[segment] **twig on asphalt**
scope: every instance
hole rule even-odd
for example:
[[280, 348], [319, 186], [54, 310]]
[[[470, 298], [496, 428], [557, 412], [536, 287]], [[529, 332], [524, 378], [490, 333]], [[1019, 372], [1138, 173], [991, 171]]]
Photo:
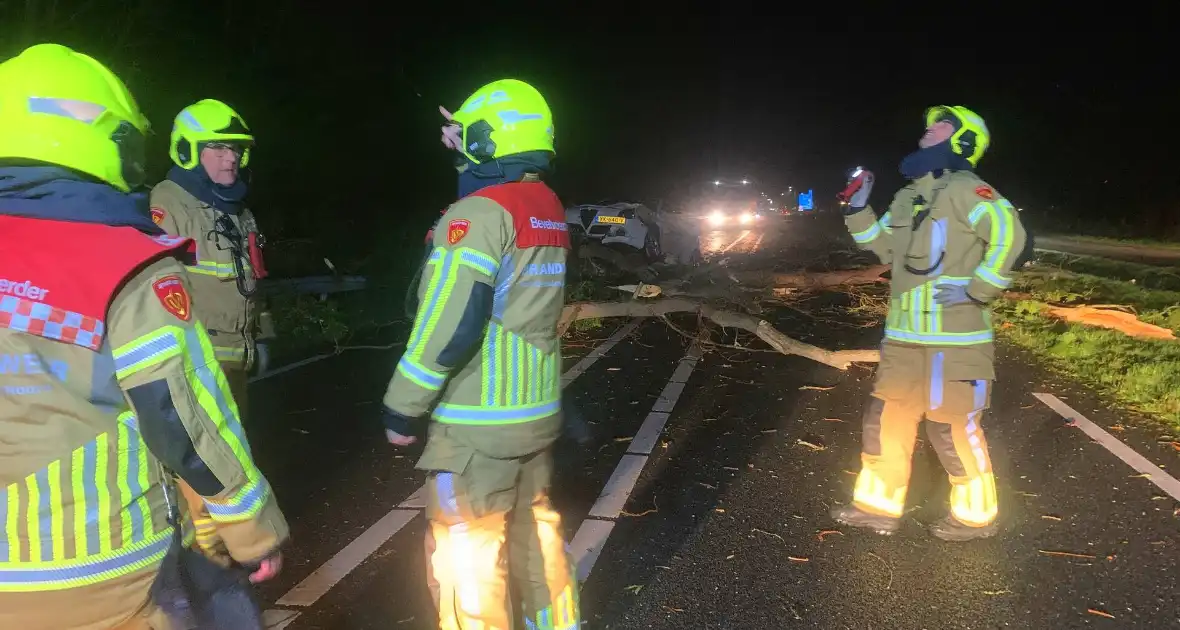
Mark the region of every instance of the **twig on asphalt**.
[[771, 532], [756, 528], [752, 529], [753, 532], [759, 533], [774, 537], [781, 541], [785, 542], [785, 540], [781, 535]]
[[809, 562], [809, 558], [804, 557], [800, 557], [788, 556], [788, 560], [799, 563], [805, 563]]
[[800, 439], [797, 439], [797, 443], [801, 445], [805, 446], [815, 451], [822, 451], [827, 449], [827, 446], [817, 444]]
[[1066, 557], [1092, 560], [1096, 559], [1096, 556], [1087, 554], [1082, 554], [1070, 552], [1056, 551], [1038, 550], [1039, 553], [1047, 556]]
[[875, 553], [869, 552], [867, 555], [871, 556], [879, 560], [886, 567], [889, 572], [889, 576], [887, 584], [885, 590], [890, 590], [892, 584], [893, 578], [893, 570], [889, 563]]
[[826, 536], [831, 535], [843, 535], [842, 531], [836, 530], [823, 530], [817, 533], [817, 538], [820, 542], [824, 542]]
[[1087, 611], [1090, 614], [1107, 618], [1111, 619], [1115, 619], [1115, 616], [1107, 612], [1097, 609], [1092, 608], [1088, 608]]
[[632, 517], [641, 517], [650, 514], [654, 513], [658, 513], [658, 505], [655, 497], [653, 495], [652, 500], [653, 508], [644, 511], [639, 513], [631, 513], [621, 509], [620, 514], [625, 516]]

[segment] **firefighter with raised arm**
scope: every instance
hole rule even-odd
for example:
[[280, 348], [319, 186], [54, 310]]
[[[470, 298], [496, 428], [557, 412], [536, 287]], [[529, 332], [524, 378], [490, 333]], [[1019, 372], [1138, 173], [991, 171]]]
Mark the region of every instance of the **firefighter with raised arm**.
[[856, 243], [892, 266], [890, 306], [872, 398], [863, 417], [862, 469], [857, 477], [852, 504], [835, 507], [831, 515], [841, 523], [889, 534], [899, 529], [910, 479], [912, 455], [920, 421], [927, 420], [927, 436], [951, 479], [950, 515], [931, 526], [931, 534], [943, 540], [962, 541], [994, 535], [998, 510], [995, 481], [982, 424], [995, 380], [992, 322], [988, 305], [1011, 284], [1013, 270], [1025, 244], [1025, 233], [1013, 204], [973, 172], [992, 139], [983, 119], [963, 106], [937, 106], [926, 111], [926, 130], [916, 151], [901, 161], [901, 173], [910, 181], [895, 196], [887, 211], [879, 219], [867, 204], [874, 175], [859, 168], [852, 172], [842, 197], [848, 229]]
[[149, 219], [146, 194], [134, 192], [143, 185], [144, 136], [150, 126], [124, 84], [100, 62], [62, 46], [42, 43], [0, 64], [0, 299], [0, 444], [0, 521], [6, 524], [0, 542], [0, 628], [27, 630], [159, 630], [172, 627], [148, 597], [173, 540], [166, 499], [167, 478], [174, 472], [190, 486], [218, 524], [229, 555], [253, 569], [254, 581], [274, 576], [280, 565], [279, 548], [289, 529], [265, 478], [254, 463], [228, 382], [213, 354], [212, 342], [196, 315], [183, 258], [190, 256], [191, 240], [167, 235]]
[[[453, 116], [445, 110], [444, 144], [459, 152], [459, 200], [448, 208], [438, 223], [422, 276], [414, 327], [384, 399], [386, 434], [391, 444], [406, 445], [415, 441], [417, 419], [430, 414], [428, 441], [417, 468], [427, 471], [429, 580], [443, 629], [473, 628], [506, 629], [515, 627], [508, 579], [510, 574], [523, 599], [524, 626], [528, 628], [569, 629], [580, 627], [575, 571], [565, 548], [560, 518], [549, 501], [553, 445], [561, 431], [561, 349], [556, 327], [563, 307], [565, 267], [570, 246], [562, 202], [540, 178], [549, 171], [554, 154], [553, 118], [544, 97], [529, 84], [508, 78], [485, 85], [470, 96]], [[507, 565], [500, 563], [506, 545]]]

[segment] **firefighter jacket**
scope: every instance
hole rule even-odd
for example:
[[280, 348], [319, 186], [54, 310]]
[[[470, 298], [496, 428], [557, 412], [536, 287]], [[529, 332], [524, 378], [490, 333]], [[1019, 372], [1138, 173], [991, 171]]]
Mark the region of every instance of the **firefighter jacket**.
[[[846, 225], [859, 247], [872, 252], [892, 268], [890, 307], [885, 329], [885, 341], [928, 346], [963, 346], [990, 345], [994, 338], [988, 305], [1011, 284], [1013, 269], [1025, 245], [1025, 232], [1013, 204], [971, 171], [950, 171], [937, 178], [932, 173], [911, 182], [897, 193], [888, 210], [878, 219], [870, 207], [846, 217]], [[964, 284], [972, 302], [943, 307], [933, 300], [937, 284]]]
[[150, 585], [172, 540], [159, 462], [180, 476], [203, 497], [233, 558], [244, 563], [257, 561], [275, 549], [288, 536], [288, 527], [265, 478], [255, 464], [224, 375], [214, 356], [211, 340], [195, 315], [187, 275], [177, 257], [192, 244], [187, 238], [149, 235], [133, 227], [5, 214], [6, 200], [0, 199], [0, 324], [0, 519], [0, 628], [104, 630], [115, 627], [146, 606]]
[[152, 189], [151, 198], [152, 219], [169, 234], [189, 238], [196, 242], [197, 251], [195, 263], [188, 268], [197, 316], [207, 328], [218, 358], [223, 364], [248, 369], [253, 362], [257, 305], [255, 298], [242, 293], [253, 293], [257, 285], [255, 273], [250, 257], [251, 232], [257, 237], [258, 230], [252, 213], [245, 208], [237, 215], [224, 212], [199, 200], [180, 185], [167, 178]]
[[570, 242], [562, 204], [554, 192], [542, 181], [526, 180], [487, 187], [456, 202], [444, 214], [434, 232], [433, 249], [427, 259], [418, 294], [419, 303], [411, 336], [384, 398], [385, 407], [408, 418], [430, 414], [435, 422], [453, 425], [476, 448], [495, 457], [517, 457], [547, 446], [559, 434], [561, 398], [561, 354], [557, 326], [564, 304], [564, 277]]

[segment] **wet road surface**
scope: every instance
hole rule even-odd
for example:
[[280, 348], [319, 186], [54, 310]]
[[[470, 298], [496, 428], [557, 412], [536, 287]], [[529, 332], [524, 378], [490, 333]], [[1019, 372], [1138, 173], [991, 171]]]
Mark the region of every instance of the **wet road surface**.
[[760, 225], [747, 228], [721, 229], [703, 232], [700, 239], [702, 256], [707, 259], [720, 255], [750, 253], [757, 251], [769, 233], [774, 228]]
[[1158, 266], [1180, 266], [1180, 248], [1173, 248], [1130, 243], [1106, 242], [1075, 238], [1067, 236], [1049, 235], [1051, 236], [1034, 236], [1036, 249], [1086, 256], [1093, 256], [1123, 261]]
[[[945, 514], [948, 485], [930, 447], [917, 449], [907, 522], [900, 534], [886, 539], [837, 525], [826, 517], [830, 505], [848, 500], [859, 459], [859, 418], [872, 376], [871, 365], [843, 372], [796, 357], [713, 348], [703, 351], [660, 321], [615, 320], [567, 344], [568, 387], [596, 434], [590, 447], [560, 444], [554, 494], [583, 577], [582, 604], [586, 628], [996, 628], [1177, 627], [1180, 617], [1173, 595], [1177, 587], [1177, 500], [1162, 489], [1167, 471], [1180, 470], [1180, 456], [1158, 427], [1105, 411], [1101, 401], [1039, 369], [1028, 356], [1002, 348], [994, 408], [986, 423], [1000, 493], [1003, 533], [994, 539], [958, 545], [936, 541], [921, 526]], [[355, 351], [262, 380], [252, 386], [250, 440], [294, 528], [284, 573], [261, 591], [275, 629], [435, 628], [424, 580], [420, 487], [424, 476], [412, 468], [419, 449], [399, 451], [383, 442], [376, 411], [399, 352], [394, 351]], [[795, 337], [830, 348], [872, 347], [880, 329], [785, 311], [764, 316]], [[1049, 392], [1163, 469], [1154, 480], [1136, 470], [1031, 394]], [[814, 233], [769, 231], [764, 242], [806, 261], [825, 245]], [[811, 310], [840, 307], [840, 296], [818, 296]], [[693, 318], [674, 322], [691, 329]]]

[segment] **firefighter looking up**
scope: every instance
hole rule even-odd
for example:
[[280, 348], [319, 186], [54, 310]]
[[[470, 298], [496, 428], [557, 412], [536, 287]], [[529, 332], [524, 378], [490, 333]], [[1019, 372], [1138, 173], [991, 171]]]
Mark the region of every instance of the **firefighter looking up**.
[[167, 235], [148, 218], [146, 194], [133, 192], [143, 185], [144, 136], [150, 126], [124, 84], [100, 62], [62, 46], [42, 43], [0, 64], [0, 311], [0, 500], [0, 628], [28, 630], [133, 630], [170, 627], [148, 596], [173, 539], [164, 488], [172, 472], [188, 483], [217, 522], [231, 557], [254, 569], [254, 581], [277, 573], [288, 527], [265, 478], [253, 462], [228, 382], [213, 354], [211, 340], [194, 312], [187, 274], [179, 258], [191, 255], [191, 240]]
[[832, 517], [844, 524], [890, 534], [899, 528], [910, 478], [912, 456], [919, 423], [926, 418], [928, 436], [951, 482], [950, 515], [931, 526], [931, 533], [942, 540], [961, 541], [990, 536], [996, 532], [997, 500], [995, 481], [982, 426], [995, 378], [992, 324], [988, 304], [1011, 284], [1014, 266], [1025, 244], [1025, 233], [1013, 204], [973, 172], [991, 140], [983, 119], [963, 106], [938, 106], [926, 111], [926, 130], [916, 151], [901, 161], [901, 172], [910, 182], [897, 193], [887, 211], [879, 219], [866, 203], [874, 181], [872, 173], [856, 168], [844, 193], [846, 224], [856, 243], [892, 266], [890, 306], [873, 393], [863, 419], [862, 468], [857, 479], [852, 504], [833, 508]]
[[[418, 294], [418, 307], [411, 336], [384, 398], [386, 434], [391, 443], [404, 446], [415, 441], [416, 419], [431, 413], [428, 439], [417, 467], [428, 472], [428, 577], [442, 629], [479, 628], [507, 630], [514, 627], [508, 578], [511, 574], [523, 599], [523, 618], [527, 628], [570, 629], [579, 627], [578, 592], [572, 563], [565, 549], [560, 519], [549, 500], [553, 445], [561, 431], [561, 349], [556, 327], [564, 302], [564, 272], [570, 245], [562, 203], [540, 177], [550, 170], [555, 149], [551, 110], [538, 90], [519, 80], [505, 79], [480, 87], [452, 117], [445, 109], [444, 144], [459, 153], [459, 200], [448, 208], [437, 225]], [[506, 545], [507, 565], [500, 563]]]

